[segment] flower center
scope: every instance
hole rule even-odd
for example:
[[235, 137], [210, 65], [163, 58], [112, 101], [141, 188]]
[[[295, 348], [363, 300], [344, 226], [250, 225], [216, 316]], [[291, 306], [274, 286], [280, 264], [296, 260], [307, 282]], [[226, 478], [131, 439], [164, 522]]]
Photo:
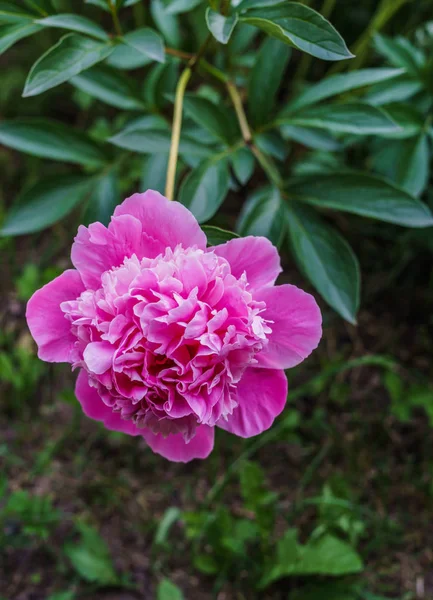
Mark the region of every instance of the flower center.
[[153, 259], [125, 258], [123, 265], [103, 273], [101, 289], [84, 291], [77, 300], [63, 303], [61, 307], [77, 338], [74, 363], [88, 372], [90, 384], [97, 388], [102, 400], [125, 419], [132, 419], [139, 427], [149, 427], [153, 432], [165, 434], [181, 432], [188, 441], [193, 435], [198, 423], [213, 425], [221, 418], [231, 414], [236, 405], [236, 386], [246, 368], [256, 362], [253, 356], [263, 348], [271, 331], [268, 323], [260, 316], [266, 304], [253, 300], [245, 274], [238, 279], [233, 276], [228, 262], [213, 252], [179, 246]]

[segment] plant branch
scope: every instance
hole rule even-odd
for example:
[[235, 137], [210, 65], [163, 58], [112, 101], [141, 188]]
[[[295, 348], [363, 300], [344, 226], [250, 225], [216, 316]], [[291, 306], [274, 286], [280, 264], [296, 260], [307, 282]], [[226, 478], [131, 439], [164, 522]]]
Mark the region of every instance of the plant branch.
[[237, 88], [234, 83], [230, 81], [226, 81], [226, 85], [236, 113], [243, 138], [246, 145], [250, 147], [253, 153], [261, 166], [266, 173], [272, 183], [281, 190], [284, 186], [283, 181], [277, 168], [270, 157], [266, 156], [257, 146], [253, 141], [253, 136], [244, 110], [242, 101]]
[[109, 0], [109, 6], [113, 21], [116, 32], [119, 36], [122, 36], [123, 34], [119, 19], [118, 17], [117, 10], [115, 3], [115, 0]]

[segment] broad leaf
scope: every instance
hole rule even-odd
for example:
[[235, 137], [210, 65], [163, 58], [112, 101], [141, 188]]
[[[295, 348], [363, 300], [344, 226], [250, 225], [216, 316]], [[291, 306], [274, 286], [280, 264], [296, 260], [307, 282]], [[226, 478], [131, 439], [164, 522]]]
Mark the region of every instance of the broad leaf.
[[178, 18], [178, 15], [169, 12], [167, 4], [162, 0], [151, 0], [150, 5], [150, 10], [152, 18], [167, 44], [177, 48], [181, 45], [181, 38], [182, 40], [181, 30]]
[[418, 136], [398, 142], [400, 147], [397, 159], [397, 175], [396, 182], [411, 194], [415, 196], [420, 196], [423, 192], [428, 182], [429, 176], [430, 151], [427, 137], [424, 133]]
[[9, 2], [0, 2], [0, 23], [19, 23], [25, 21], [33, 21], [35, 17], [31, 14], [27, 12], [21, 7], [13, 4]]
[[23, 95], [25, 97], [34, 96], [63, 83], [108, 57], [113, 50], [112, 45], [89, 39], [77, 34], [67, 34], [54, 46], [41, 56], [33, 66], [27, 78]]
[[0, 124], [0, 143], [17, 150], [43, 158], [92, 166], [99, 166], [105, 162], [105, 156], [97, 144], [87, 136], [74, 128], [55, 121], [44, 119], [29, 119], [5, 121]]
[[229, 231], [223, 229], [218, 227], [205, 225], [201, 227], [207, 238], [207, 242], [208, 246], [214, 246], [222, 244], [232, 239], [239, 237], [236, 233]]
[[410, 104], [398, 103], [388, 104], [383, 107], [394, 122], [398, 125], [399, 129], [394, 132], [390, 132], [385, 136], [398, 139], [402, 139], [416, 135], [421, 133], [425, 123], [425, 119], [422, 113], [416, 108]]
[[[125, 129], [109, 139], [111, 143], [119, 147], [144, 154], [152, 154], [157, 153], [168, 154], [171, 146], [171, 133], [167, 125], [151, 121], [147, 122], [141, 121], [129, 125]], [[186, 153], [204, 158], [213, 154], [213, 148], [205, 145], [193, 138], [182, 134], [179, 149], [180, 153]]]
[[155, 153], [144, 157], [142, 165], [140, 184], [140, 189], [143, 191], [150, 189], [157, 191], [164, 195], [168, 160], [168, 153]]
[[291, 125], [282, 125], [279, 129], [284, 139], [293, 140], [306, 147], [321, 150], [334, 151], [340, 149], [341, 147], [340, 143], [329, 133], [322, 131], [318, 131], [302, 127]]
[[187, 207], [194, 215], [199, 223], [207, 221], [215, 214], [221, 205], [225, 198], [229, 188], [229, 172], [226, 160], [211, 159], [202, 163], [185, 178], [180, 189], [179, 197], [179, 201]]
[[239, 182], [244, 185], [248, 182], [252, 175], [254, 171], [255, 161], [254, 156], [249, 148], [241, 147], [229, 156], [232, 165], [234, 173]]
[[192, 119], [196, 123], [213, 134], [215, 137], [224, 142], [230, 142], [233, 138], [233, 133], [230, 127], [230, 123], [227, 116], [223, 110], [208, 99], [192, 94], [186, 94], [184, 98], [184, 108], [186, 115]]
[[298, 543], [296, 530], [289, 529], [278, 543], [277, 552], [277, 558], [270, 572], [265, 578], [261, 587], [265, 587], [271, 583], [283, 577], [292, 576], [320, 575], [327, 576], [341, 576], [360, 572], [363, 568], [363, 564], [359, 555], [349, 544], [330, 534], [326, 534], [317, 539], [310, 539], [304, 546]]
[[203, 2], [203, 0], [171, 0], [166, 9], [167, 14], [178, 14], [190, 11]]
[[98, 180], [89, 198], [83, 221], [86, 225], [90, 223], [98, 221], [107, 226], [116, 206], [120, 203], [119, 181], [117, 175], [114, 171], [110, 171], [109, 173]]
[[384, 111], [379, 108], [363, 103], [350, 103], [348, 104], [340, 104], [326, 105], [310, 107], [300, 112], [290, 115], [278, 117], [277, 124], [294, 125], [329, 130], [333, 132], [358, 134], [362, 135], [390, 133], [399, 132], [399, 128]]
[[291, 51], [290, 47], [284, 44], [279, 40], [272, 38], [267, 38], [263, 43], [257, 55], [256, 61], [250, 75], [248, 91], [248, 112], [254, 125], [258, 126], [266, 123], [275, 103], [276, 96], [288, 63]]
[[323, 221], [313, 209], [293, 201], [286, 206], [286, 220], [292, 252], [299, 267], [330, 306], [336, 310], [342, 317], [351, 323], [356, 324], [356, 314], [359, 306], [360, 284], [360, 273], [357, 259], [346, 240], [334, 229]]
[[165, 61], [165, 52], [162, 38], [153, 30], [149, 28], [143, 28], [126, 34], [121, 38], [124, 43], [149, 58], [162, 63]]
[[411, 98], [423, 89], [423, 83], [420, 81], [408, 75], [404, 75], [378, 84], [372, 87], [366, 95], [365, 94], [364, 100], [369, 103], [377, 106], [397, 102], [404, 102]]
[[86, 5], [87, 4], [90, 4], [98, 7], [106, 11], [106, 12], [110, 12], [110, 10], [108, 4], [106, 0], [85, 0]]
[[420, 69], [423, 65], [424, 59], [421, 53], [404, 38], [397, 38], [393, 39], [377, 33], [374, 38], [374, 43], [376, 50], [386, 58], [393, 66], [402, 67], [409, 72], [415, 75], [419, 74]]
[[375, 84], [381, 82], [392, 80], [404, 74], [404, 69], [377, 68], [375, 69], [371, 68], [342, 74], [338, 74], [325, 78], [302, 93], [297, 97], [284, 109], [284, 113], [291, 112], [309, 105], [317, 103], [325, 99], [357, 89]]
[[109, 37], [102, 27], [85, 17], [73, 14], [56, 14], [37, 21], [36, 22], [41, 25], [47, 27], [66, 29], [80, 33], [86, 34], [104, 41], [108, 41]]
[[106, 61], [106, 64], [118, 69], [125, 70], [130, 70], [140, 68], [152, 62], [152, 59], [138, 51], [133, 49], [132, 47], [125, 44], [118, 44], [114, 49]]
[[279, 246], [283, 238], [285, 227], [285, 212], [282, 198], [279, 192], [276, 188], [266, 187], [258, 190], [249, 197], [242, 210], [237, 225], [237, 230], [241, 236], [246, 236], [250, 235], [267, 237], [274, 245]]
[[79, 89], [111, 106], [125, 110], [140, 110], [144, 108], [144, 103], [138, 96], [133, 89], [128, 79], [114, 69], [102, 65], [98, 65], [72, 78], [69, 82]]
[[88, 526], [81, 525], [80, 528], [82, 534], [82, 538], [80, 542], [76, 544], [67, 544], [64, 548], [64, 552], [71, 562], [73, 567], [82, 578], [89, 582], [94, 582], [100, 585], [114, 585], [118, 583], [118, 577], [114, 569], [113, 563], [107, 546], [105, 542], [94, 529]]
[[298, 49], [308, 53], [318, 58], [333, 61], [351, 58], [354, 56], [349, 51], [343, 39], [331, 24], [317, 12], [307, 6], [294, 2], [283, 2], [277, 5], [248, 10], [239, 17], [241, 21], [260, 28], [270, 35]]
[[91, 188], [93, 180], [85, 177], [64, 175], [45, 179], [22, 194], [17, 203], [7, 216], [0, 231], [2, 236], [13, 236], [36, 232], [48, 227], [64, 217], [80, 202], [85, 198]]
[[315, 206], [347, 212], [383, 221], [411, 227], [428, 227], [433, 225], [433, 216], [429, 208], [404, 190], [381, 178], [367, 174], [355, 172], [316, 174], [311, 177], [293, 179], [289, 182], [288, 193], [302, 201]]
[[206, 12], [206, 22], [209, 30], [217, 41], [223, 44], [227, 44], [238, 21], [238, 14], [236, 13], [230, 16], [224, 16], [215, 11], [210, 8], [208, 8]]
[[156, 600], [184, 600], [184, 596], [181, 590], [173, 583], [167, 579], [163, 579], [159, 584], [157, 590], [157, 596]]
[[18, 23], [14, 23], [0, 26], [0, 55], [7, 50], [18, 41], [40, 31], [42, 27], [26, 20]]

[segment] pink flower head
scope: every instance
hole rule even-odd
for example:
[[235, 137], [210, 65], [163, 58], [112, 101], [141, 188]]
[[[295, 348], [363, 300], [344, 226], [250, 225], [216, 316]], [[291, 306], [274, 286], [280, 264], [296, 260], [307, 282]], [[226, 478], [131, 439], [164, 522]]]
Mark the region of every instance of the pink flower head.
[[104, 423], [107, 428], [143, 437], [152, 450], [171, 460], [185, 462], [195, 458], [207, 458], [213, 447], [215, 425], [244, 438], [256, 435], [269, 428], [286, 403], [287, 382], [284, 370], [298, 364], [316, 348], [321, 336], [321, 313], [313, 297], [292, 285], [273, 286], [281, 268], [277, 249], [264, 237], [238, 238], [211, 248], [206, 248], [206, 237], [193, 216], [183, 205], [168, 200], [155, 191], [131, 196], [117, 207], [108, 228], [97, 222], [88, 227], [80, 226], [70, 253], [75, 270], [68, 270], [33, 295], [27, 306], [27, 318], [30, 330], [39, 347], [39, 358], [51, 362], [69, 362], [79, 370], [76, 394], [85, 414]]

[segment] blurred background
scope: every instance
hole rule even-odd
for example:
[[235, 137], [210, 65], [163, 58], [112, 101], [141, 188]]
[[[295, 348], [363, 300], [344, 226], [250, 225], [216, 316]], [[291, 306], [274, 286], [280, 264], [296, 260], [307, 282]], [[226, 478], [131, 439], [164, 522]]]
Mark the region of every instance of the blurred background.
[[[159, 65], [123, 49], [115, 51], [91, 78], [81, 75], [38, 96], [22, 98], [22, 90], [33, 61], [60, 39], [60, 31], [49, 27], [9, 47], [11, 22], [0, 22], [1, 71], [0, 108], [2, 122], [30, 118], [35, 138], [16, 144], [0, 122], [0, 227], [0, 396], [0, 599], [5, 600], [212, 600], [278, 600], [412, 600], [433, 598], [433, 398], [432, 373], [433, 228], [413, 229], [338, 212], [325, 217], [350, 243], [358, 258], [362, 274], [361, 302], [355, 325], [347, 322], [326, 304], [303, 275], [279, 228], [279, 215], [268, 208], [253, 219], [245, 207], [258, 207], [253, 194], [266, 183], [264, 175], [256, 170], [244, 183], [232, 177], [230, 191], [210, 223], [232, 231], [264, 233], [279, 244], [285, 269], [280, 281], [298, 284], [318, 297], [324, 316], [324, 334], [319, 349], [306, 362], [289, 372], [289, 404], [270, 431], [257, 438], [245, 441], [218, 430], [214, 453], [205, 461], [184, 465], [169, 463], [146, 448], [144, 441], [108, 431], [83, 415], [74, 395], [74, 377], [68, 365], [49, 365], [40, 361], [25, 321], [25, 304], [34, 291], [70, 266], [70, 249], [78, 224], [107, 219], [116, 204], [135, 191], [164, 188], [167, 151], [142, 151], [116, 156], [116, 168], [106, 173], [94, 191], [78, 195], [60, 186], [94, 172], [92, 161], [62, 155], [51, 138], [50, 119], [71, 151], [70, 128], [85, 133], [96, 146], [115, 136], [145, 106], [148, 114], [172, 117], [172, 97], [180, 66], [176, 56]], [[328, 76], [369, 68], [401, 69], [400, 77], [354, 92], [376, 106], [385, 106], [407, 133], [399, 139], [321, 132], [306, 141], [301, 134], [261, 140], [286, 174], [301, 175], [337, 172], [347, 166], [382, 175], [433, 207], [431, 168], [433, 88], [433, 0], [312, 0], [304, 3], [329, 18], [357, 58], [330, 64], [293, 51], [283, 71], [276, 102], [282, 109], [289, 99]], [[203, 35], [205, 2], [187, 2], [170, 13], [168, 1], [126, 2], [121, 17], [124, 28], [149, 25], [159, 31], [168, 45], [192, 54]], [[230, 43], [229, 67], [211, 46], [207, 60], [232, 72], [244, 94], [264, 36], [244, 34], [241, 27]], [[40, 0], [13, 2], [9, 3], [43, 16], [50, 11], [83, 14], [111, 32], [114, 26], [104, 1]], [[205, 75], [191, 84], [202, 96], [218, 101]], [[47, 151], [33, 148], [42, 140], [45, 130]], [[194, 160], [182, 157], [181, 168], [193, 167]]]

